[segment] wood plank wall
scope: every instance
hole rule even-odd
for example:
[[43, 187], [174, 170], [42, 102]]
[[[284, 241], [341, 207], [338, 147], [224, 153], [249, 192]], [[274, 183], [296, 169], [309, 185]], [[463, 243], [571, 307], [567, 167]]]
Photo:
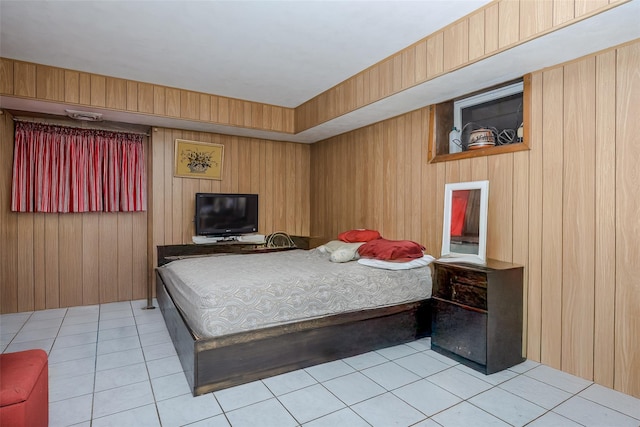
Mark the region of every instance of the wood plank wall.
[[[12, 172], [14, 123], [10, 114], [6, 113], [0, 115], [0, 246], [0, 313], [19, 312], [145, 298], [147, 282], [147, 213], [70, 213], [64, 214], [18, 213], [10, 212]], [[144, 149], [148, 153], [148, 141]]]
[[58, 102], [63, 102], [68, 105], [85, 106], [165, 117], [287, 133], [292, 133], [294, 129], [294, 109], [163, 86], [30, 63], [0, 57], [0, 95], [4, 95]]
[[[311, 151], [309, 145], [189, 131], [155, 128], [152, 135], [152, 179], [153, 184], [152, 217], [152, 239], [153, 265], [156, 265], [155, 245], [190, 243], [195, 232], [193, 222], [196, 192], [258, 193], [259, 197], [259, 232], [266, 235], [278, 231], [283, 231], [293, 235], [309, 236], [310, 228], [309, 168]], [[216, 180], [181, 178], [173, 176], [175, 139], [183, 139], [224, 144], [223, 180]]]
[[295, 131], [300, 132], [439, 76], [481, 60], [535, 38], [599, 13], [625, 2], [617, 0], [555, 0], [543, 1], [521, 0], [496, 0], [453, 23], [340, 83], [297, 107], [295, 111]]
[[431, 164], [427, 164], [428, 107], [314, 144], [311, 149], [311, 233], [334, 238], [340, 231], [363, 227], [376, 229], [389, 239], [412, 239], [425, 245], [429, 254], [440, 254], [444, 183], [488, 179], [490, 184], [487, 256], [525, 265], [525, 306], [526, 357], [640, 398], [640, 276], [640, 199], [638, 193], [640, 148], [636, 123], [640, 108], [640, 42], [636, 42], [532, 74], [531, 151]]

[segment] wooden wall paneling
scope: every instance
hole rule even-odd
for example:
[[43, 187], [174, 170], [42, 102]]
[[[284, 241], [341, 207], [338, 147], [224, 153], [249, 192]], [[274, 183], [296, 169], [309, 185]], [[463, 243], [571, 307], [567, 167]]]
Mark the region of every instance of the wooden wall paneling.
[[498, 26], [499, 36], [498, 44], [501, 50], [517, 43], [519, 39], [520, 25], [520, 17], [519, 8], [521, 2], [516, 0], [499, 0], [499, 7], [498, 16], [499, 22]]
[[388, 96], [392, 93], [393, 77], [393, 58], [389, 58], [384, 61], [378, 65], [379, 72], [378, 75], [378, 81], [379, 93], [380, 99]]
[[332, 219], [332, 234], [337, 236], [345, 228], [349, 229], [354, 228], [352, 217], [353, 210], [349, 207], [348, 202], [353, 196], [346, 191], [346, 182], [352, 182], [351, 168], [347, 168], [348, 148], [347, 135], [340, 135], [334, 142], [334, 147], [332, 151], [333, 161], [336, 168], [336, 172], [332, 177], [332, 184], [331, 188], [335, 189], [334, 196]]
[[10, 114], [6, 113], [0, 116], [1, 129], [0, 136], [0, 220], [0, 237], [3, 243], [0, 247], [0, 285], [0, 309], [4, 313], [12, 313], [18, 310], [18, 273], [16, 237], [16, 214], [10, 211], [13, 154], [13, 122]]
[[296, 177], [296, 159], [295, 146], [298, 144], [288, 143], [283, 143], [285, 164], [284, 177], [285, 177], [284, 188], [284, 199], [283, 203], [285, 207], [285, 228], [290, 234], [294, 234], [296, 231], [296, 212], [300, 212], [296, 202], [296, 187], [295, 183]]
[[437, 208], [436, 213], [437, 246], [436, 253], [438, 257], [441, 254], [443, 233], [444, 213], [444, 196], [446, 180], [445, 178], [446, 174], [446, 163], [436, 163], [436, 197], [435, 199]]
[[499, 3], [494, 3], [485, 9], [485, 54], [489, 54], [495, 52], [499, 49]]
[[273, 226], [275, 231], [286, 231], [286, 193], [285, 195], [286, 188], [284, 180], [286, 176], [286, 162], [284, 148], [284, 143], [274, 142], [273, 145], [273, 156], [271, 173], [273, 180], [273, 192], [271, 193], [273, 200]]
[[14, 61], [9, 59], [4, 58], [0, 58], [0, 94], [10, 95], [14, 95]]
[[44, 217], [44, 245], [45, 253], [44, 264], [45, 264], [46, 308], [56, 308], [60, 307], [60, 284], [59, 269], [60, 265], [59, 260], [60, 253], [59, 246], [58, 216], [54, 214], [46, 214]]
[[200, 117], [200, 94], [191, 91], [181, 90], [180, 93], [180, 117], [188, 119], [198, 120]]
[[57, 101], [64, 101], [64, 93], [65, 89], [64, 82], [64, 69], [40, 65], [36, 65], [36, 96], [41, 99]]
[[218, 97], [218, 119], [219, 123], [224, 124], [230, 124], [230, 99], [225, 97]]
[[98, 241], [99, 231], [99, 223], [100, 213], [87, 213], [82, 215], [82, 239], [80, 243], [82, 248], [82, 293], [84, 305], [98, 304], [100, 302], [99, 287], [100, 283], [99, 274], [100, 254]]
[[520, 39], [522, 40], [527, 39], [551, 28], [553, 15], [553, 1], [520, 1]]
[[[380, 67], [370, 67], [367, 71], [365, 75], [365, 96], [367, 93], [367, 87], [368, 89], [368, 103], [373, 102], [381, 98], [380, 77]], [[368, 80], [368, 86], [366, 83]]]
[[252, 104], [254, 103], [247, 101], [242, 101], [243, 113], [243, 121], [242, 126], [244, 127], [251, 128], [255, 128], [260, 127], [254, 122], [254, 118], [252, 116]]
[[381, 230], [380, 231], [382, 235], [390, 239], [397, 239], [396, 216], [396, 207], [397, 201], [395, 196], [395, 190], [397, 186], [397, 162], [398, 154], [396, 141], [397, 129], [397, 120], [392, 119], [384, 123], [383, 146], [383, 171], [384, 180], [381, 187], [384, 196], [383, 203], [383, 213]]
[[444, 72], [444, 33], [441, 31], [432, 35], [427, 38], [427, 79], [431, 79]]
[[530, 162], [529, 155], [529, 151], [513, 152], [513, 205], [512, 262], [524, 266], [523, 285], [523, 341], [522, 356], [527, 357], [526, 349], [528, 329], [528, 290], [529, 226], [529, 166]]
[[164, 236], [167, 244], [175, 244], [182, 243], [183, 239], [183, 233], [186, 232], [183, 219], [182, 213], [184, 208], [183, 185], [187, 184], [190, 179], [174, 177], [175, 163], [175, 139], [186, 139], [184, 133], [176, 130], [168, 131], [170, 137], [167, 141], [165, 138], [164, 153], [164, 168], [165, 174], [162, 178], [165, 180], [164, 211], [165, 227], [170, 233]]
[[133, 265], [134, 259], [138, 257], [133, 251], [133, 236], [142, 235], [141, 230], [133, 230], [133, 214], [128, 212], [113, 213], [117, 220], [117, 254], [118, 258], [117, 265], [117, 287], [117, 301], [125, 301], [133, 299]]
[[390, 196], [396, 198], [395, 212], [393, 216], [395, 223], [395, 235], [397, 239], [404, 239], [408, 238], [406, 228], [408, 224], [406, 221], [406, 214], [408, 210], [405, 203], [406, 196], [410, 193], [410, 188], [406, 187], [407, 181], [410, 176], [410, 163], [407, 154], [409, 147], [405, 128], [407, 115], [403, 115], [394, 119], [396, 133], [390, 139], [390, 144], [395, 141], [394, 145], [396, 153], [396, 186], [390, 192]]
[[37, 65], [18, 61], [14, 61], [14, 93], [16, 96], [29, 97], [35, 98], [37, 94], [36, 83], [36, 66]]
[[562, 212], [563, 142], [563, 69], [560, 67], [543, 72], [543, 145], [542, 149], [543, 159], [542, 220], [542, 296], [543, 300], [542, 311], [541, 348], [541, 362], [557, 369], [561, 369], [562, 329], [560, 326], [562, 321]]
[[[425, 137], [420, 145], [421, 149], [421, 185], [420, 189], [421, 195], [421, 205], [422, 236], [420, 241], [424, 244], [427, 253], [435, 257], [439, 257], [440, 253], [442, 224], [437, 222], [437, 218], [443, 214], [438, 212], [444, 208], [438, 205], [438, 194], [441, 190], [438, 186], [437, 172], [438, 172], [437, 164], [429, 164], [427, 155], [428, 149]], [[427, 129], [429, 128], [429, 108], [424, 108], [420, 110], [420, 121], [423, 127], [422, 131], [422, 135], [426, 136]]]
[[172, 219], [174, 226], [177, 230], [174, 234], [174, 242], [184, 244], [192, 242], [192, 238], [195, 234], [195, 224], [193, 220], [195, 213], [195, 195], [200, 189], [200, 183], [202, 180], [186, 178], [182, 179], [182, 192], [181, 196], [173, 194], [174, 203], [178, 203], [181, 207], [179, 217], [174, 216]]
[[166, 115], [166, 91], [164, 87], [153, 85], [153, 113], [157, 115], [162, 115], [162, 116]]
[[485, 52], [485, 9], [479, 9], [478, 11], [469, 16], [469, 48], [468, 46], [469, 54], [469, 61], [474, 60], [483, 56]]
[[39, 213], [33, 215], [33, 232], [34, 240], [33, 239], [34, 252], [34, 309], [38, 310], [47, 309], [47, 304], [46, 297], [47, 293], [46, 282], [45, 278], [47, 273], [45, 266], [46, 251], [45, 250], [45, 214]]
[[106, 77], [92, 74], [90, 76], [90, 105], [98, 107], [106, 107]]
[[231, 124], [237, 126], [242, 126], [244, 120], [243, 116], [244, 114], [244, 110], [243, 101], [235, 99], [230, 99], [229, 103], [230, 113], [229, 119]]
[[[354, 202], [353, 206], [355, 221], [361, 228], [368, 228], [367, 212], [368, 186], [364, 184], [367, 172], [366, 155], [367, 146], [369, 145], [365, 135], [364, 135], [370, 127], [367, 127], [352, 133], [353, 144], [358, 144], [359, 150], [354, 150], [353, 158], [349, 158], [353, 168], [354, 177], [353, 178], [353, 194]], [[357, 141], [362, 141], [359, 145]]]
[[542, 258], [543, 248], [542, 244], [543, 186], [544, 177], [543, 172], [542, 144], [543, 128], [543, 96], [542, 73], [534, 73], [531, 78], [531, 102], [530, 145], [531, 149], [529, 159], [529, 219], [528, 223], [529, 237], [529, 246], [527, 268], [528, 277], [527, 316], [527, 358], [537, 361], [541, 361], [542, 291]]
[[488, 157], [476, 157], [471, 159], [471, 181], [486, 180], [488, 179]]
[[370, 184], [374, 182], [375, 170], [374, 155], [375, 145], [372, 140], [373, 136], [373, 127], [369, 126], [365, 128], [360, 129], [354, 137], [356, 141], [363, 141], [356, 152], [356, 157], [354, 160], [356, 168], [355, 184], [354, 193], [357, 193], [354, 207], [358, 212], [358, 222], [362, 228], [375, 229], [374, 215], [371, 209], [373, 205], [372, 200], [373, 194], [376, 190]]
[[284, 118], [283, 109], [280, 107], [272, 107], [271, 120], [271, 124], [270, 129], [274, 130], [275, 131], [279, 131], [283, 129]]
[[198, 94], [198, 99], [199, 107], [198, 105], [199, 116], [196, 118], [201, 121], [211, 121], [211, 96], [206, 94]]
[[592, 379], [593, 375], [594, 298], [595, 206], [595, 58], [591, 58], [567, 64], [564, 68], [564, 136], [563, 219], [562, 230], [563, 234], [562, 323], [562, 370], [584, 378]]
[[422, 149], [426, 140], [426, 132], [424, 132], [421, 109], [410, 113], [409, 133], [411, 138], [407, 138], [410, 142], [411, 148], [410, 152], [411, 172], [409, 179], [411, 186], [407, 202], [409, 207], [410, 235], [412, 239], [426, 246], [426, 243], [422, 239], [422, 228], [425, 223], [421, 210], [423, 193], [421, 184], [422, 178], [422, 170], [424, 163], [424, 158], [422, 155]]
[[108, 77], [106, 78], [105, 89], [106, 107], [119, 110], [127, 110], [127, 80]]
[[574, 18], [575, 0], [553, 0], [553, 27], [558, 26], [564, 23], [573, 19]]
[[487, 257], [504, 261], [512, 262], [513, 252], [513, 184], [514, 162], [512, 153], [488, 157], [488, 178], [490, 183], [489, 198], [488, 230], [487, 245]]
[[260, 190], [260, 147], [261, 141], [253, 138], [248, 138], [246, 150], [250, 155], [250, 183], [249, 192], [253, 194], [258, 194]]
[[[230, 177], [229, 185], [230, 183], [229, 191], [233, 193], [239, 193], [239, 175], [244, 172], [239, 168], [239, 141], [237, 136], [232, 136], [228, 138], [229, 158], [230, 162], [228, 163], [229, 167]], [[225, 151], [227, 150], [227, 146], [225, 146]], [[284, 168], [280, 171], [284, 172]]]
[[210, 99], [210, 118], [209, 120], [213, 122], [219, 122], [218, 114], [219, 108], [219, 101], [217, 96], [211, 94]]
[[373, 125], [373, 139], [374, 143], [373, 160], [374, 164], [372, 186], [376, 191], [374, 192], [372, 216], [373, 223], [382, 234], [382, 225], [384, 221], [384, 201], [386, 198], [384, 191], [384, 184], [387, 179], [385, 172], [385, 136], [383, 123]]
[[151, 207], [152, 213], [152, 233], [151, 240], [153, 241], [152, 254], [154, 261], [153, 265], [157, 265], [156, 259], [157, 255], [155, 249], [155, 245], [163, 245], [168, 243], [166, 239], [165, 230], [167, 229], [166, 224], [164, 207], [172, 201], [166, 199], [167, 192], [171, 187], [165, 190], [166, 176], [173, 172], [166, 171], [165, 157], [166, 147], [171, 138], [171, 131], [161, 128], [157, 128], [152, 132], [151, 147], [152, 160], [151, 177], [151, 195], [152, 203]]
[[[16, 251], [17, 261], [17, 279], [16, 286], [19, 282], [17, 289], [17, 312], [23, 312], [35, 310], [35, 280], [34, 276], [35, 272], [34, 259], [34, 228], [33, 219], [34, 215], [29, 213], [17, 214], [17, 236], [19, 236], [16, 243], [17, 247]], [[3, 281], [3, 283], [8, 283], [8, 281]]]
[[261, 166], [261, 176], [264, 176], [263, 180], [264, 182], [260, 189], [260, 194], [263, 194], [262, 203], [265, 221], [265, 234], [269, 234], [276, 231], [274, 221], [274, 171], [273, 167], [274, 161], [274, 142], [270, 141], [265, 141], [261, 146], [260, 154], [262, 159]]
[[614, 382], [615, 316], [610, 315], [615, 311], [615, 281], [616, 245], [615, 239], [616, 229], [615, 219], [616, 193], [615, 172], [616, 156], [615, 120], [616, 114], [616, 54], [614, 50], [596, 56], [595, 145], [595, 261], [595, 278], [594, 357], [594, 381], [605, 386], [613, 388]]
[[79, 103], [82, 105], [91, 105], [91, 75], [87, 73], [79, 73]]
[[446, 163], [445, 168], [445, 184], [450, 183], [456, 183], [460, 182], [460, 172], [459, 170], [460, 162], [461, 161], [457, 160]]
[[118, 301], [118, 286], [113, 285], [117, 283], [118, 277], [118, 225], [117, 214], [113, 213], [101, 213], [99, 217], [99, 232], [98, 241], [100, 262], [99, 265], [99, 293], [100, 303], [105, 303]]
[[251, 154], [248, 149], [249, 145], [249, 139], [240, 137], [238, 140], [238, 158], [236, 163], [236, 167], [238, 170], [238, 193], [250, 193], [251, 171]]
[[574, 13], [576, 18], [586, 15], [590, 14], [598, 9], [605, 7], [609, 4], [609, 0], [575, 0]]
[[181, 113], [181, 99], [182, 91], [178, 89], [170, 88], [165, 88], [165, 115], [172, 117], [180, 117]]
[[415, 46], [415, 79], [416, 83], [421, 83], [427, 80], [427, 40], [426, 38], [418, 42]]
[[138, 83], [133, 81], [126, 81], [126, 107], [127, 111], [133, 111], [138, 112]]
[[638, 312], [640, 305], [640, 262], [640, 251], [638, 241], [640, 234], [640, 222], [637, 217], [640, 210], [640, 201], [638, 197], [637, 184], [640, 180], [640, 169], [637, 162], [640, 157], [640, 148], [637, 135], [637, 119], [640, 115], [640, 73], [640, 42], [618, 49], [617, 56], [616, 83], [616, 256], [615, 345], [615, 367], [614, 380], [616, 389], [640, 398], [640, 340], [640, 324]]
[[391, 93], [397, 93], [403, 89], [402, 81], [403, 75], [403, 67], [402, 58], [401, 54], [396, 54], [392, 56], [392, 72], [391, 89]]
[[137, 83], [137, 111], [144, 113], [148, 113], [152, 114], [155, 112], [154, 103], [154, 97], [155, 89], [154, 85], [146, 83]]
[[334, 102], [336, 109], [334, 113], [335, 116], [339, 116], [344, 114], [347, 110], [346, 99], [346, 86], [350, 80], [346, 80], [340, 84], [335, 87], [332, 92], [335, 96], [334, 95], [335, 100]]
[[67, 307], [83, 305], [83, 271], [81, 267], [83, 259], [83, 246], [78, 242], [82, 242], [83, 231], [82, 226], [82, 214], [70, 213], [58, 215], [59, 248], [60, 278], [60, 307]]
[[402, 75], [401, 84], [401, 88], [408, 88], [412, 86], [416, 83], [416, 46], [412, 45], [402, 51], [401, 61], [401, 69]]
[[[291, 194], [288, 211], [303, 213], [300, 215], [291, 215], [288, 219], [292, 233], [296, 235], [310, 235], [308, 231], [304, 234], [302, 219], [304, 215], [308, 216], [309, 211], [305, 206], [303, 198], [303, 192], [305, 188], [303, 185], [304, 181], [301, 177], [304, 175], [303, 171], [308, 168], [308, 163], [306, 166], [303, 161], [303, 149], [302, 144], [290, 144], [290, 153], [291, 163], [293, 164], [292, 171], [288, 180], [289, 187], [288, 194]], [[306, 186], [307, 192], [310, 188]]]
[[78, 104], [80, 99], [79, 82], [80, 84], [80, 73], [73, 71], [65, 70], [64, 75], [64, 101], [67, 103]]
[[148, 237], [147, 224], [148, 217], [147, 212], [138, 212], [130, 214], [132, 218], [132, 229], [134, 232], [129, 237], [132, 241], [133, 262], [131, 279], [132, 283], [131, 289], [132, 299], [136, 300], [146, 298], [147, 294], [147, 287], [149, 278], [148, 269], [148, 254], [147, 241]]
[[313, 144], [311, 147], [311, 155], [314, 159], [314, 161], [310, 163], [309, 168], [310, 178], [309, 182], [310, 212], [309, 218], [310, 224], [310, 230], [309, 232], [311, 236], [319, 236], [322, 232], [319, 226], [322, 219], [321, 215], [319, 213], [320, 205], [319, 201], [320, 197], [320, 185], [319, 183], [321, 174], [318, 172], [322, 169], [319, 164], [320, 154], [318, 147], [323, 144]]
[[453, 70], [468, 62], [469, 54], [469, 18], [464, 18], [459, 21], [445, 28], [443, 32], [444, 36], [444, 70], [445, 72]]
[[364, 72], [360, 72], [355, 76], [353, 77], [354, 83], [355, 104], [356, 108], [360, 108], [366, 105], [365, 100], [365, 83]]
[[472, 174], [471, 163], [471, 159], [467, 158], [469, 159], [462, 159], [458, 161], [459, 174], [458, 178], [460, 182], [468, 182], [472, 180], [471, 178]]

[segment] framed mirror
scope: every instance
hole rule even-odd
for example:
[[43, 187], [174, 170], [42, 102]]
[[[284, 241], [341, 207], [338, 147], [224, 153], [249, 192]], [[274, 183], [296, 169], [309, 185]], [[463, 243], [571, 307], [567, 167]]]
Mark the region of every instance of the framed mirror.
[[486, 246], [489, 180], [472, 182], [452, 183], [445, 185], [444, 217], [443, 226], [443, 235], [441, 256], [440, 261], [465, 262], [479, 264], [486, 264]]

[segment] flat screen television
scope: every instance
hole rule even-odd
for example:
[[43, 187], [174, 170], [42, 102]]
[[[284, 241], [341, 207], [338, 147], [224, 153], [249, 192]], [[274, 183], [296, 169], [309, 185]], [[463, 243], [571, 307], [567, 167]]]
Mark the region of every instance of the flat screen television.
[[211, 193], [196, 193], [195, 204], [195, 227], [196, 235], [214, 237], [236, 236], [258, 232], [258, 194], [233, 194]]

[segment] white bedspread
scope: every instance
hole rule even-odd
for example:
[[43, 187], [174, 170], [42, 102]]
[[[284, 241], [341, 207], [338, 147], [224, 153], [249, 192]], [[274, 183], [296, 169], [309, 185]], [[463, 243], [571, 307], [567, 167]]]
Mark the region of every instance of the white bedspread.
[[316, 250], [292, 250], [272, 253], [233, 255], [221, 255], [184, 259], [172, 262], [160, 268], [161, 274], [169, 279], [165, 282], [176, 304], [187, 318], [192, 329], [199, 337], [207, 338], [267, 327], [334, 314], [388, 306], [431, 298], [431, 274], [428, 266], [409, 270], [393, 271], [367, 267], [356, 262], [334, 263], [329, 261], [329, 255]]

